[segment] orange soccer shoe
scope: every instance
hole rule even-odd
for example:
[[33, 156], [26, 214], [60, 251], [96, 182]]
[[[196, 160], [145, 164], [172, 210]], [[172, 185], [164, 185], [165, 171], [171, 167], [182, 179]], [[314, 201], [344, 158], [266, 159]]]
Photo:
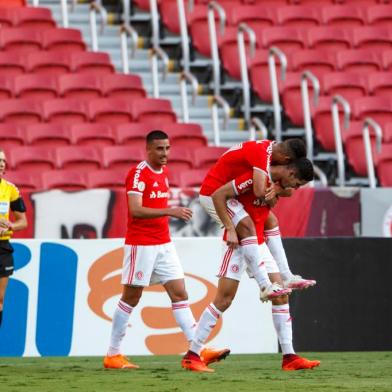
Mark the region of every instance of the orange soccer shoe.
[[312, 369], [320, 365], [320, 361], [316, 360], [309, 360], [305, 358], [303, 358], [295, 354], [289, 354], [283, 356], [282, 365], [282, 370], [286, 371], [290, 371], [306, 369]]
[[190, 351], [188, 351], [184, 356], [181, 362], [181, 364], [182, 368], [196, 372], [205, 372], [210, 373], [214, 372], [214, 370], [209, 368], [208, 367], [202, 360], [198, 355]]
[[128, 360], [126, 356], [119, 354], [118, 355], [112, 356], [105, 356], [103, 363], [104, 367], [104, 368], [111, 369], [135, 369], [139, 368], [139, 366], [132, 363]]
[[201, 360], [208, 366], [209, 364], [223, 360], [230, 354], [230, 350], [228, 349], [220, 349], [208, 348], [206, 347], [201, 351], [200, 356]]

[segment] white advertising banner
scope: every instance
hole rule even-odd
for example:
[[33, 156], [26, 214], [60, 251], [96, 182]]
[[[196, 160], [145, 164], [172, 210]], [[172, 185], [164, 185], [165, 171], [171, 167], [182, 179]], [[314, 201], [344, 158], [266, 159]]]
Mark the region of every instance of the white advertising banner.
[[[121, 292], [120, 278], [122, 262], [122, 240], [58, 240], [54, 241], [34, 240], [14, 241], [16, 271], [10, 282], [5, 305], [5, 319], [0, 334], [0, 356], [77, 355], [104, 355], [107, 351], [111, 327], [111, 318]], [[210, 337], [209, 345], [215, 347], [229, 347], [233, 353], [277, 353], [278, 346], [271, 315], [271, 305], [259, 302], [257, 284], [244, 273], [238, 293], [232, 305], [225, 313]], [[170, 300], [161, 286], [153, 286], [145, 289], [142, 299], [131, 315], [129, 327], [122, 346], [124, 353], [131, 355], [170, 354], [180, 354], [187, 350], [187, 343], [172, 315]], [[221, 239], [211, 238], [179, 238], [174, 240], [186, 275], [186, 285], [192, 310], [197, 320], [208, 304], [214, 299], [217, 283], [216, 275], [221, 257]]]

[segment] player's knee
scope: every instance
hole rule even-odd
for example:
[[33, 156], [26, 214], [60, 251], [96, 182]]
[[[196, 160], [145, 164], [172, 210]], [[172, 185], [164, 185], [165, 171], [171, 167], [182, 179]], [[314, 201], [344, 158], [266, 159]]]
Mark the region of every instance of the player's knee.
[[171, 293], [171, 299], [173, 303], [184, 301], [187, 301], [188, 299], [188, 295], [186, 291], [184, 290], [180, 291]]
[[246, 217], [239, 222], [236, 227], [236, 230], [240, 238], [245, 238], [256, 235], [255, 234], [255, 230], [254, 225], [250, 217]]
[[279, 226], [279, 222], [277, 218], [274, 213], [270, 211], [267, 218], [265, 222], [264, 229], [267, 230], [271, 230]]
[[132, 292], [134, 293], [123, 293], [121, 300], [122, 301], [126, 303], [130, 306], [135, 307], [139, 303], [142, 293], [136, 292]]
[[279, 297], [275, 298], [271, 301], [273, 305], [284, 305], [288, 303], [289, 301], [288, 295], [286, 295]]
[[217, 308], [219, 310], [222, 312], [223, 312], [229, 308], [233, 302], [234, 296], [230, 295], [226, 295], [218, 298], [214, 301], [214, 304]]

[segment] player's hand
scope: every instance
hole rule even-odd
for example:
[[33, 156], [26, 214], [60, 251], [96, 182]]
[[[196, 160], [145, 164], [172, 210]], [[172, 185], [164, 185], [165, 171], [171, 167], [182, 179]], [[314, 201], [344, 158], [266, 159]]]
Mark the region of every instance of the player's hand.
[[273, 183], [271, 186], [266, 189], [266, 192], [264, 198], [266, 202], [267, 202], [274, 199], [277, 195], [277, 191]]
[[4, 228], [9, 229], [11, 226], [11, 222], [6, 219], [2, 218], [0, 218], [0, 228]]
[[171, 209], [171, 216], [181, 219], [187, 222], [192, 218], [193, 211], [191, 209], [184, 207], [175, 207]]
[[9, 228], [0, 227], [0, 236], [5, 236], [3, 235], [9, 234], [10, 231]]
[[235, 228], [231, 229], [228, 229], [226, 233], [226, 242], [229, 248], [234, 249], [235, 249], [239, 246], [239, 242], [237, 234], [235, 230]]

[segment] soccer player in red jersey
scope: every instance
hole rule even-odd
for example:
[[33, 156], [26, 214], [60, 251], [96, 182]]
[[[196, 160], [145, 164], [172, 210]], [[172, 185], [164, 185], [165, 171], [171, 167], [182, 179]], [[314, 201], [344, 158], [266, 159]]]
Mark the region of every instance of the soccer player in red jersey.
[[[190, 349], [182, 361], [182, 367], [195, 371], [210, 372], [214, 371], [200, 361], [199, 353], [204, 342], [208, 337], [222, 314], [231, 304], [236, 294], [241, 276], [248, 264], [244, 258], [241, 246], [234, 249], [227, 245], [218, 276], [219, 280], [217, 295], [214, 300], [205, 310], [201, 316]], [[262, 257], [262, 262], [266, 267], [272, 281], [282, 283], [277, 265], [264, 241], [264, 225], [269, 213], [269, 207], [252, 193], [252, 173], [248, 172], [218, 189], [212, 196], [224, 204], [228, 198], [237, 197], [249, 215], [255, 225], [258, 243]], [[291, 370], [308, 369], [319, 365], [320, 361], [310, 361], [295, 354], [292, 343], [292, 336], [291, 319], [289, 311], [288, 296], [287, 295], [272, 299], [272, 312], [274, 324], [282, 350], [283, 355], [282, 370]], [[271, 168], [271, 176], [274, 181], [279, 181], [281, 186], [285, 188], [289, 186], [296, 188], [313, 179], [313, 168], [311, 162], [303, 158], [287, 166], [275, 166]]]
[[[184, 273], [169, 233], [169, 216], [189, 221], [192, 216], [192, 210], [184, 207], [168, 207], [169, 187], [166, 167], [170, 146], [167, 133], [157, 130], [149, 133], [146, 138], [147, 159], [130, 170], [126, 179], [126, 188], [129, 214], [127, 232], [125, 240], [122, 278], [123, 292], [113, 317], [110, 345], [104, 361], [104, 368], [129, 369], [138, 367], [121, 354], [120, 347], [122, 340], [125, 335], [130, 315], [142, 296], [143, 289], [151, 284], [160, 283], [164, 286], [172, 302], [173, 315], [188, 340], [192, 340], [196, 323], [189, 306], [184, 280]], [[209, 363], [219, 360], [229, 354], [229, 350], [216, 350], [205, 348], [202, 354], [205, 363]]]

